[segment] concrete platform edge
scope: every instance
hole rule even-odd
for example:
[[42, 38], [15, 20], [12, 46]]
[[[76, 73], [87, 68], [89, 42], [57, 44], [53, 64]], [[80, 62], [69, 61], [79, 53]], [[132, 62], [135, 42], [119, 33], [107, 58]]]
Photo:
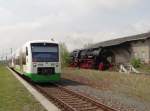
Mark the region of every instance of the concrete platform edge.
[[48, 111], [60, 111], [60, 109], [59, 109], [52, 103], [44, 96], [34, 88], [28, 83], [20, 77], [8, 67], [6, 68], [10, 71], [11, 71], [14, 76], [23, 84], [26, 88], [35, 98], [38, 102], [40, 102], [43, 107]]

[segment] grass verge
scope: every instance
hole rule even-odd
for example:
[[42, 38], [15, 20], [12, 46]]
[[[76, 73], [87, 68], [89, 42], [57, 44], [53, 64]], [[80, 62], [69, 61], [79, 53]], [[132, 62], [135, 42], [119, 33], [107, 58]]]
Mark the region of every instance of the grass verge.
[[137, 70], [143, 73], [149, 74], [150, 76], [150, 65], [142, 65], [138, 68], [137, 69]]
[[5, 66], [0, 65], [0, 111], [46, 111], [41, 105], [40, 103], [35, 100], [35, 99], [21, 83], [12, 75], [10, 71], [7, 70]]

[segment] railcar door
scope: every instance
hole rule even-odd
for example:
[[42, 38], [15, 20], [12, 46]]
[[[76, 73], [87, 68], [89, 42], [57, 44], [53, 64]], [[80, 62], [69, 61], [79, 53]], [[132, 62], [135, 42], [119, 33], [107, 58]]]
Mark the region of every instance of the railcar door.
[[28, 65], [27, 66], [28, 62], [28, 48], [26, 46], [24, 49], [23, 47], [22, 60], [23, 68], [23, 72], [27, 72], [27, 71], [28, 67], [27, 69]]

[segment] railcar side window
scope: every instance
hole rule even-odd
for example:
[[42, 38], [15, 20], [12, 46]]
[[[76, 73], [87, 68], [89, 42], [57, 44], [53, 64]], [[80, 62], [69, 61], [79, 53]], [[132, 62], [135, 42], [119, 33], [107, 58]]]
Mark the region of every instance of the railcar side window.
[[26, 56], [24, 52], [22, 55], [22, 61], [23, 65], [26, 65]]
[[15, 64], [18, 65], [19, 65], [19, 56], [15, 57]]
[[28, 48], [26, 46], [26, 56], [28, 56]]

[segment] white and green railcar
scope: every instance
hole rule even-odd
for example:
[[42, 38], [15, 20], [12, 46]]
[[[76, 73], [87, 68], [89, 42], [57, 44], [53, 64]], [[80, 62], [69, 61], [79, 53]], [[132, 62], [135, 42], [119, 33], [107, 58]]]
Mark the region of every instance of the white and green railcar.
[[22, 74], [23, 74], [31, 79], [32, 81], [37, 82], [56, 82], [60, 80], [61, 72], [60, 56], [60, 52], [59, 45], [57, 42], [51, 41], [42, 40], [38, 40], [36, 41], [32, 41], [28, 42], [21, 48], [16, 51], [17, 52], [13, 54], [11, 66], [15, 70]]

